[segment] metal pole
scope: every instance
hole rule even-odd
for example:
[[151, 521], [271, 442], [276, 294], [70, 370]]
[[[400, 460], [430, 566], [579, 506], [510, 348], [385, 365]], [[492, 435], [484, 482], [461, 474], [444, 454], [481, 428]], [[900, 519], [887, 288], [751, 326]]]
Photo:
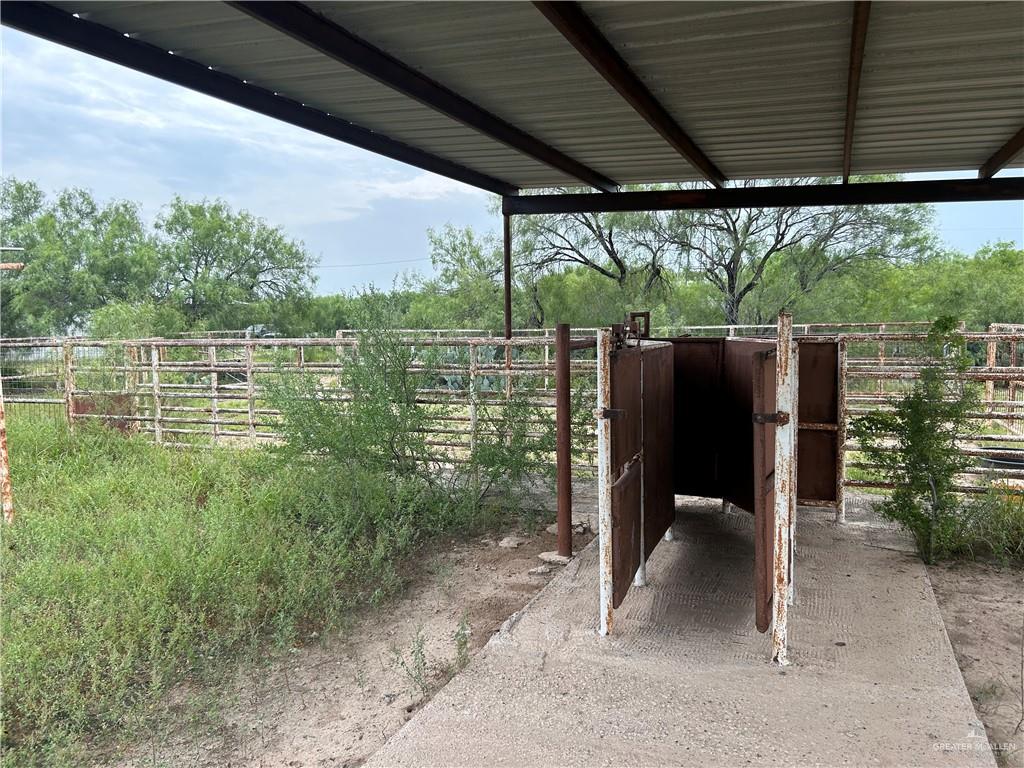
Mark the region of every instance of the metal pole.
[[779, 416], [775, 432], [775, 496], [773, 618], [771, 634], [773, 661], [780, 665], [788, 664], [787, 654], [788, 612], [791, 577], [791, 555], [796, 495], [796, 441], [797, 421], [795, 348], [792, 342], [792, 316], [783, 312], [779, 317], [776, 365], [777, 408]]
[[478, 422], [477, 399], [477, 389], [478, 361], [479, 353], [477, 344], [470, 344], [469, 349], [469, 413], [471, 434], [470, 435], [470, 452], [475, 451], [477, 439]]
[[504, 334], [506, 339], [512, 338], [512, 278], [511, 255], [511, 217], [506, 213], [503, 217], [503, 266], [504, 288]]
[[[509, 214], [503, 214], [503, 266], [504, 288], [504, 338], [509, 341], [512, 337], [512, 278], [511, 255], [511, 220]], [[510, 345], [505, 344], [505, 363], [506, 375], [505, 390], [506, 398], [511, 398], [511, 376], [512, 350]]]
[[162, 443], [161, 408], [160, 395], [160, 382], [159, 371], [160, 357], [159, 350], [156, 345], [152, 345], [150, 349], [151, 367], [151, 388], [153, 404], [154, 438], [157, 444]]
[[[987, 343], [986, 366], [991, 369], [996, 366], [997, 356], [997, 342], [991, 339]], [[995, 383], [993, 379], [988, 379], [985, 384], [985, 399], [991, 409], [994, 398], [995, 390]], [[991, 325], [988, 330], [992, 331]]]
[[220, 432], [219, 415], [218, 386], [219, 380], [217, 369], [217, 348], [212, 345], [208, 347], [208, 358], [210, 367], [211, 407], [212, 434], [214, 443], [218, 445]]
[[570, 337], [570, 329], [568, 324], [557, 324], [556, 329], [555, 358], [556, 372], [556, 470], [558, 554], [567, 557], [572, 556], [571, 419]]
[[604, 414], [611, 404], [610, 368], [611, 334], [610, 329], [601, 329], [598, 334], [597, 355], [597, 417], [598, 465], [598, 524], [599, 546], [599, 584], [600, 616], [599, 633], [606, 636], [611, 632], [613, 622], [612, 605], [612, 495], [611, 422]]
[[75, 413], [74, 404], [75, 377], [74, 370], [74, 351], [71, 341], [65, 341], [63, 345], [64, 382], [65, 411], [69, 430], [73, 431], [74, 427], [74, 417]]
[[256, 435], [255, 416], [255, 387], [253, 366], [254, 349], [252, 343], [246, 345], [245, 352], [248, 416], [248, 436], [254, 439]]
[[838, 388], [837, 441], [836, 522], [844, 525], [846, 521], [845, 498], [846, 447], [847, 437], [847, 376], [848, 372], [847, 351], [847, 343], [845, 339], [840, 337], [837, 344], [838, 350]]

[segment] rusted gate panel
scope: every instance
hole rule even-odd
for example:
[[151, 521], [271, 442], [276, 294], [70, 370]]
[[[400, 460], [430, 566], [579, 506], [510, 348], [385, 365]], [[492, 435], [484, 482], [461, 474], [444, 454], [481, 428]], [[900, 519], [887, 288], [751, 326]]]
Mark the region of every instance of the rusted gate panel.
[[753, 383], [755, 376], [755, 355], [775, 350], [775, 341], [737, 339], [723, 339], [722, 400], [718, 407], [722, 431], [720, 463], [721, 467], [721, 487], [718, 496], [750, 512], [754, 511], [755, 496], [754, 479], [754, 435], [750, 420], [755, 411], [753, 401]]
[[[755, 533], [755, 623], [758, 631], [766, 632], [771, 624], [772, 614], [775, 515], [775, 423], [764, 419], [755, 419], [753, 426], [754, 497]], [[754, 414], [768, 414], [777, 412], [775, 364], [774, 353], [760, 352], [754, 355], [752, 391]]]
[[828, 505], [837, 503], [837, 475], [839, 471], [839, 375], [838, 344], [834, 342], [802, 341], [798, 342], [799, 350], [798, 377], [800, 384], [800, 395], [798, 405], [798, 499], [801, 504]]
[[644, 560], [650, 555], [674, 520], [675, 510], [673, 480], [674, 452], [674, 351], [671, 345], [646, 345], [642, 346], [643, 408], [642, 438], [644, 451], [643, 474], [644, 513], [643, 518]]
[[612, 509], [612, 607], [618, 607], [626, 595], [641, 561], [641, 456], [642, 444], [641, 394], [641, 349], [635, 345], [614, 349], [610, 354], [611, 421]]

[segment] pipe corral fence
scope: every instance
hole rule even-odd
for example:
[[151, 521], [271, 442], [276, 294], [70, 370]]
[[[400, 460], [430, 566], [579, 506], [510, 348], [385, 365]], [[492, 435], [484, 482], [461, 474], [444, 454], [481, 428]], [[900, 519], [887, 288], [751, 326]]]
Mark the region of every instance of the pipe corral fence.
[[[141, 432], [160, 444], [182, 448], [269, 443], [282, 439], [280, 415], [267, 398], [275, 376], [299, 373], [315, 377], [320, 393], [343, 400], [351, 395], [339, 382], [340, 373], [359, 349], [359, 332], [344, 330], [329, 338], [224, 338], [101, 340], [81, 338], [0, 338], [0, 375], [10, 420], [31, 409], [74, 424], [86, 420], [104, 421], [126, 431]], [[558, 343], [555, 329], [520, 329], [509, 339], [477, 329], [397, 331], [400, 343], [412, 349], [410, 373], [422, 374], [415, 398], [429, 413], [428, 442], [438, 459], [460, 462], [480, 429], [486, 429], [478, 414], [489, 404], [500, 403], [518, 389], [540, 412], [537, 428], [554, 428], [556, 417], [557, 346], [564, 343], [570, 394], [562, 404], [573, 410], [571, 448], [573, 474], [586, 477], [596, 473], [597, 435], [591, 414], [596, 402], [596, 328], [575, 328]], [[850, 323], [846, 324], [793, 324], [793, 335], [838, 341], [840, 380], [840, 452], [842, 484], [845, 488], [887, 489], [846, 434], [851, 420], [876, 409], [890, 409], [920, 375], [928, 323]], [[980, 408], [970, 414], [973, 431], [960, 437], [961, 450], [975, 462], [958, 480], [958, 491], [980, 493], [995, 485], [1024, 492], [1024, 325], [997, 324], [982, 332], [961, 331], [972, 365], [962, 376], [982, 388]], [[656, 336], [774, 337], [774, 325], [655, 327]], [[540, 460], [555, 464], [554, 452]]]

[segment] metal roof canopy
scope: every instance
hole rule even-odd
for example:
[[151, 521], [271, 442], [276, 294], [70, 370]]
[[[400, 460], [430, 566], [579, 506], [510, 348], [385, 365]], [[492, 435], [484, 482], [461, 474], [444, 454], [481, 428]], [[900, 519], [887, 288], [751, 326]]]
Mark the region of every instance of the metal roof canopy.
[[[677, 2], [489, 3], [428, 2], [104, 2], [65, 0], [55, 3], [5, 2], [0, 10], [4, 24], [503, 196], [526, 189], [585, 185], [610, 193], [622, 184], [753, 179], [975, 169], [983, 179], [1024, 159], [1024, 2]], [[986, 186], [966, 185], [948, 190], [972, 200]]]
[[[5, 2], [0, 6], [1, 23], [339, 140], [503, 196], [506, 332], [511, 335], [510, 215], [527, 213], [1024, 199], [1024, 178], [990, 178], [1003, 168], [1024, 166], [1024, 3], [1007, 0], [980, 2], [643, 2], [153, 2], [66, 0], [57, 3]], [[843, 184], [754, 186], [620, 193], [617, 185], [702, 181], [721, 187], [728, 181], [833, 176]], [[978, 168], [978, 181], [849, 183], [851, 174], [947, 171]], [[518, 195], [523, 189], [582, 186], [605, 194]]]

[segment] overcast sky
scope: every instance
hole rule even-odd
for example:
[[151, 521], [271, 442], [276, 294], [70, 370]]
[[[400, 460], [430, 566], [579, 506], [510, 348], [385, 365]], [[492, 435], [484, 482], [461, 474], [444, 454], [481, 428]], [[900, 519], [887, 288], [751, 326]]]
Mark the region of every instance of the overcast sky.
[[[139, 202], [148, 221], [176, 194], [192, 199], [218, 197], [282, 227], [320, 259], [318, 293], [346, 290], [372, 282], [386, 288], [405, 270], [431, 273], [426, 229], [449, 223], [497, 232], [500, 223], [489, 209], [490, 194], [369, 153], [22, 33], [2, 27], [2, 111], [0, 165], [3, 174], [37, 182], [48, 193], [70, 186], [89, 188], [99, 199], [124, 198]], [[937, 205], [939, 232], [948, 245], [971, 253], [988, 241], [1011, 240], [1024, 248], [1024, 202]]]

